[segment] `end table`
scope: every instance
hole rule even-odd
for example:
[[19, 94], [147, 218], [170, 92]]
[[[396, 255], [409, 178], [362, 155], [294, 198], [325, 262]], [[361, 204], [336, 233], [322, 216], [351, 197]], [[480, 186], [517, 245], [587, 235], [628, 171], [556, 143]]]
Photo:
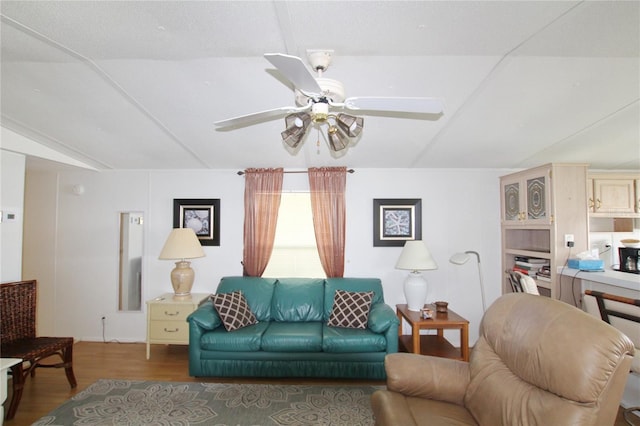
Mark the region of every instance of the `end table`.
[[[396, 304], [397, 315], [400, 321], [399, 330], [399, 344], [408, 352], [419, 354], [443, 357], [469, 361], [469, 352], [468, 331], [469, 321], [449, 309], [447, 313], [437, 313], [435, 305], [426, 305], [426, 308], [433, 310], [433, 318], [423, 319], [420, 312], [413, 311], [409, 311], [406, 304]], [[443, 329], [460, 329], [460, 348], [459, 350], [450, 343], [444, 336]], [[412, 331], [412, 335], [402, 335], [403, 318], [411, 327]], [[437, 335], [421, 335], [419, 331], [423, 329], [433, 329], [437, 330]]]
[[204, 293], [195, 293], [185, 296], [175, 296], [174, 293], [166, 293], [147, 302], [147, 333], [146, 358], [150, 359], [150, 344], [175, 344], [188, 345], [189, 341], [189, 326], [186, 320], [187, 316], [197, 309], [201, 302], [211, 294]]

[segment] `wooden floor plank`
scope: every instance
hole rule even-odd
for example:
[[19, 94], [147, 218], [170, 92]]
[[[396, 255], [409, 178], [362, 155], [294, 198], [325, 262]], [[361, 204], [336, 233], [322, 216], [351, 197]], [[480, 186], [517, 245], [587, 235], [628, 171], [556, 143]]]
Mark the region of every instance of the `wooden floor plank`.
[[[141, 343], [123, 343], [79, 342], [74, 345], [74, 370], [78, 385], [76, 389], [70, 389], [63, 370], [53, 369], [38, 369], [35, 377], [27, 379], [22, 399], [15, 418], [5, 422], [5, 426], [18, 426], [29, 425], [99, 379], [118, 379], [185, 382], [265, 383], [294, 384], [364, 384], [383, 385], [384, 381], [373, 381], [314, 379], [242, 379], [226, 378], [206, 379], [190, 377], [188, 373], [188, 346], [151, 345], [151, 359], [146, 361], [146, 345]], [[614, 426], [622, 426], [626, 425], [620, 414]], [[9, 398], [11, 397], [11, 387], [9, 386]]]

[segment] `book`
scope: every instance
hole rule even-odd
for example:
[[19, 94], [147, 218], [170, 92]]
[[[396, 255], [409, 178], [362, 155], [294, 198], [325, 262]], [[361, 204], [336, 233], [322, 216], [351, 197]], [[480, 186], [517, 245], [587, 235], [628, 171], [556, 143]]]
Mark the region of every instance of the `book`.
[[547, 282], [551, 282], [551, 280], [550, 276], [548, 276], [537, 274], [536, 277], [537, 280], [539, 280]]
[[540, 264], [534, 264], [526, 262], [516, 260], [515, 263], [517, 265], [528, 270], [537, 270], [546, 265]]
[[529, 270], [522, 268], [516, 265], [514, 265], [512, 269], [512, 271], [517, 272], [519, 272], [526, 275], [529, 275]]
[[547, 264], [547, 266], [550, 262], [549, 259], [544, 259], [532, 257], [519, 256], [515, 256], [515, 261], [526, 262], [524, 263], [533, 264]]

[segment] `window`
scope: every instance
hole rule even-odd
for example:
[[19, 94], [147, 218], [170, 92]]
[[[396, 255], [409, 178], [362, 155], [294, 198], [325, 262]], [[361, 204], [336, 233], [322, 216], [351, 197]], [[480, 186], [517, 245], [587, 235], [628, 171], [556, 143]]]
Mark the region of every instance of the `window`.
[[264, 277], [326, 277], [319, 258], [314, 232], [310, 196], [309, 192], [283, 193], [282, 193], [273, 251], [268, 265], [263, 274]]

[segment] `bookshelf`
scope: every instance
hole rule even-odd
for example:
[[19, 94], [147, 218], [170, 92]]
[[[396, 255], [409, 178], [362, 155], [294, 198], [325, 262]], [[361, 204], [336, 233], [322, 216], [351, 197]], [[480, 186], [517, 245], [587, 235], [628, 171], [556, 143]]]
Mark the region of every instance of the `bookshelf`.
[[[570, 256], [588, 249], [587, 164], [561, 164], [553, 163], [500, 177], [501, 193], [501, 218], [503, 279], [502, 286], [503, 293], [512, 292], [508, 277], [518, 260], [533, 259], [547, 262], [549, 267], [549, 279], [536, 279], [535, 273], [530, 275], [535, 279], [541, 295], [563, 300], [573, 304], [573, 291], [569, 276], [563, 281], [558, 272]], [[566, 247], [564, 239], [568, 233], [574, 236], [574, 248]]]

